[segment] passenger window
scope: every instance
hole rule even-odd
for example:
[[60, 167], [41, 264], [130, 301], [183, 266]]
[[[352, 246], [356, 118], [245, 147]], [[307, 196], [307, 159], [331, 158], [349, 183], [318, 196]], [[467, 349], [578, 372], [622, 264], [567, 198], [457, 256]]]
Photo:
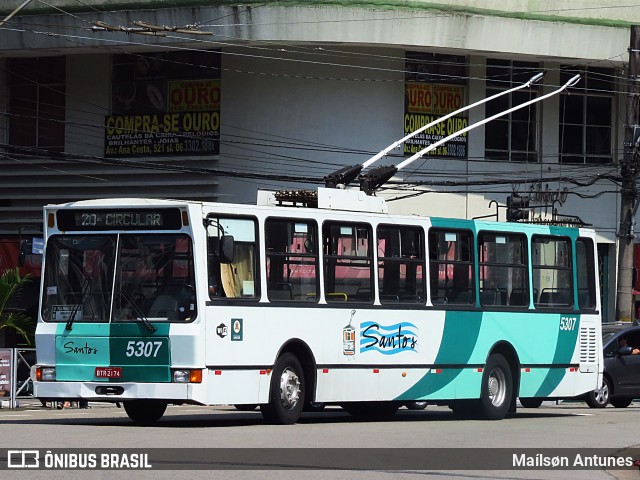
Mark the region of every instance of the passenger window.
[[326, 222], [323, 226], [323, 234], [325, 289], [325, 297], [327, 302], [372, 302], [373, 298], [372, 287], [373, 283], [372, 272], [372, 233], [370, 225], [359, 223], [333, 222]]
[[377, 230], [378, 267], [379, 296], [381, 304], [406, 303], [416, 304], [423, 303], [425, 298], [424, 271], [425, 258], [424, 253], [424, 233], [421, 227], [380, 225]]
[[541, 236], [535, 235], [532, 240], [533, 284], [535, 292], [540, 292], [538, 298], [534, 299], [536, 307], [549, 308], [569, 307], [573, 305], [573, 277], [571, 255], [571, 242], [569, 238]]
[[595, 271], [594, 250], [593, 240], [585, 238], [581, 238], [576, 241], [577, 272], [578, 290], [578, 304], [580, 309], [594, 309], [596, 306], [596, 287], [595, 283], [596, 279]]
[[475, 305], [474, 275], [473, 264], [473, 236], [471, 231], [459, 230], [448, 230], [432, 228], [429, 232], [429, 257], [431, 300], [433, 304]]
[[496, 232], [480, 232], [478, 246], [479, 256], [479, 270], [480, 304], [486, 306], [498, 306], [529, 307], [529, 290], [527, 260], [527, 243], [526, 236], [519, 234]]
[[267, 295], [270, 301], [289, 301], [316, 302], [318, 298], [318, 254], [317, 227], [314, 221], [295, 219], [278, 219], [268, 218], [265, 223], [266, 261], [267, 283]]

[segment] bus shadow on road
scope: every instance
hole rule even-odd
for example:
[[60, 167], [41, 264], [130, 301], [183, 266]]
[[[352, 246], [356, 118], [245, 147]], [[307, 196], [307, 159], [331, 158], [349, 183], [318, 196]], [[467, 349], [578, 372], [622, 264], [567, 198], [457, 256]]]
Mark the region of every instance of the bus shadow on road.
[[[121, 410], [93, 411], [90, 415], [74, 416], [70, 414], [42, 418], [41, 412], [38, 418], [25, 418], [24, 414], [10, 415], [0, 419], [0, 425], [18, 424], [23, 425], [55, 425], [120, 427], [141, 428], [209, 428], [242, 427], [267, 424], [258, 410], [252, 412], [216, 411], [208, 407], [198, 407], [199, 411], [195, 412], [187, 407], [181, 413], [181, 407], [172, 407], [159, 422], [147, 425], [133, 423]], [[297, 423], [310, 425], [317, 424], [366, 423], [437, 422], [453, 422], [484, 421], [471, 418], [460, 418], [455, 416], [451, 410], [442, 408], [419, 411], [401, 410], [392, 416], [381, 418], [354, 417], [342, 409], [329, 407], [324, 412], [304, 413]], [[503, 421], [514, 421], [531, 418], [558, 418], [589, 414], [571, 411], [527, 410], [518, 409], [517, 413], [508, 415]]]

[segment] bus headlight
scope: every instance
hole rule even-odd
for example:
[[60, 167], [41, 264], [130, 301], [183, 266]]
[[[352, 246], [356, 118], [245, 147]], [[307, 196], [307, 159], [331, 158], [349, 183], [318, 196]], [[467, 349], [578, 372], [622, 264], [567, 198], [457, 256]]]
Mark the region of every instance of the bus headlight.
[[36, 381], [56, 381], [56, 371], [55, 367], [38, 367], [36, 370]]
[[173, 382], [178, 383], [202, 383], [202, 370], [192, 369], [193, 370], [183, 369], [178, 369], [173, 371]]

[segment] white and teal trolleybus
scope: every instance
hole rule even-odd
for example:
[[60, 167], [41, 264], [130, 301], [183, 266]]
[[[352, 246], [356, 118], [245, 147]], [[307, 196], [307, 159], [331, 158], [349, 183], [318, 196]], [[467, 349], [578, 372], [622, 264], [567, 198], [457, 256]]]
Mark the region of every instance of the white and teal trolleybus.
[[160, 420], [169, 404], [256, 404], [270, 423], [296, 423], [306, 405], [317, 402], [339, 405], [355, 416], [379, 417], [392, 414], [402, 403], [419, 400], [448, 406], [459, 416], [499, 419], [515, 409], [517, 396], [523, 406], [534, 406], [545, 399], [574, 397], [596, 389], [602, 380], [601, 322], [595, 233], [588, 229], [533, 224], [391, 215], [383, 199], [356, 191], [322, 188], [298, 198], [287, 192], [259, 192], [257, 205], [141, 199], [83, 201], [44, 207], [45, 250], [36, 343], [35, 396], [47, 399], [84, 399], [94, 402], [120, 402], [133, 422], [148, 423]]

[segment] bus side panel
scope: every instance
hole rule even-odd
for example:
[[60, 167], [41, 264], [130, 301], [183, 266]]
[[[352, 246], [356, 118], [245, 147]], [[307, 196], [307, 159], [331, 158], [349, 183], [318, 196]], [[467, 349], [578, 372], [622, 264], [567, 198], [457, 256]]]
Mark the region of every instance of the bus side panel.
[[206, 376], [207, 404], [252, 404], [267, 403], [268, 397], [261, 398], [260, 394], [261, 390], [260, 385], [264, 379], [267, 383], [270, 377], [265, 370], [256, 369], [238, 370], [230, 370], [208, 369]]
[[[511, 366], [515, 373], [522, 367], [521, 396], [574, 396], [589, 390], [598, 373], [580, 374], [579, 314], [516, 312], [445, 311], [410, 309], [401, 312], [374, 308], [352, 310], [319, 306], [301, 309], [258, 306], [240, 309], [228, 306], [208, 307], [207, 314], [215, 317], [207, 332], [207, 364], [211, 370], [219, 370], [221, 378], [214, 379], [208, 390], [210, 403], [251, 403], [268, 401], [269, 375], [260, 375], [260, 371], [272, 369], [278, 354], [287, 342], [301, 338], [315, 360], [317, 382], [315, 400], [321, 402], [373, 400], [438, 400], [479, 398], [483, 368], [493, 348], [510, 348], [516, 359]], [[247, 379], [248, 384], [234, 384], [235, 393], [227, 393], [226, 377]], [[345, 342], [346, 330], [352, 331], [354, 342]], [[277, 327], [265, 319], [265, 315], [278, 319]], [[232, 327], [239, 319], [241, 331], [235, 333]], [[566, 323], [568, 317], [576, 321]], [[249, 372], [246, 377], [238, 372]]]
[[[207, 306], [207, 365], [210, 370], [220, 370], [223, 377], [229, 372], [246, 370], [253, 372], [249, 385], [236, 388], [249, 389], [245, 403], [252, 403], [258, 394], [261, 402], [268, 401], [269, 381], [260, 375], [258, 371], [272, 369], [279, 353], [290, 341], [304, 345], [315, 363], [317, 383], [315, 400], [323, 402], [369, 400], [381, 397], [390, 399], [411, 387], [418, 375], [423, 375], [433, 361], [439, 344], [444, 318], [442, 313], [416, 309], [405, 315], [406, 321], [400, 321], [388, 311], [380, 309], [357, 309], [352, 318], [351, 309], [316, 306], [309, 308], [292, 308], [267, 307], [263, 305], [243, 309], [226, 306]], [[211, 403], [218, 403], [228, 396], [212, 386], [209, 390]], [[241, 321], [241, 333], [234, 332], [233, 326], [236, 321]], [[409, 377], [401, 375], [403, 370], [420, 371]], [[354, 332], [352, 341], [345, 340], [345, 330]], [[381, 378], [381, 372], [388, 370], [395, 372]], [[404, 370], [397, 369], [396, 364], [408, 365]], [[428, 316], [433, 317], [428, 328], [426, 321]], [[277, 320], [277, 324], [268, 320], [267, 316]], [[403, 345], [399, 346], [399, 334]]]

